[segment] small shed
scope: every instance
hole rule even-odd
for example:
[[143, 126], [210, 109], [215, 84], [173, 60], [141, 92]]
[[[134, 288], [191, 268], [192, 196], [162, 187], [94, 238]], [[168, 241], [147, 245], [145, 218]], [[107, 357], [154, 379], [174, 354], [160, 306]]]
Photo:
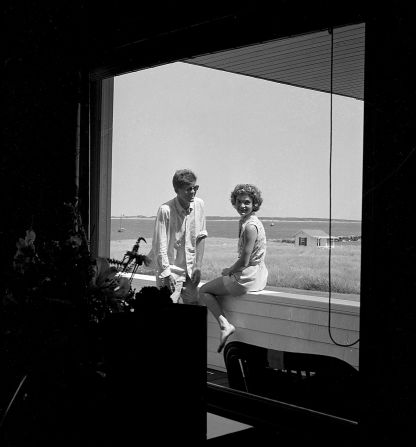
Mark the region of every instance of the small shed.
[[322, 230], [318, 229], [304, 229], [299, 231], [294, 235], [295, 241], [295, 245], [300, 246], [306, 246], [329, 247], [331, 242], [331, 247], [334, 247], [334, 242], [337, 238], [333, 236], [330, 236]]

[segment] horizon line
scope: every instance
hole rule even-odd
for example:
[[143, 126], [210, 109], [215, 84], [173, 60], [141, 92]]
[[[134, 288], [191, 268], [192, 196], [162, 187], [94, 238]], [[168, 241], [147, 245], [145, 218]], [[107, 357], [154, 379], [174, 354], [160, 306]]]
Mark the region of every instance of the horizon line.
[[[316, 220], [329, 221], [329, 218], [319, 217], [299, 217], [291, 216], [285, 217], [277, 216], [261, 216], [260, 219], [281, 220]], [[126, 215], [122, 214], [121, 216], [111, 215], [111, 219], [130, 218], [155, 218], [155, 215], [148, 216], [142, 215]], [[226, 216], [214, 215], [210, 215], [205, 218], [216, 218], [227, 219], [238, 220], [241, 219], [237, 216]], [[362, 222], [362, 219], [342, 218], [334, 218], [334, 217], [330, 219], [333, 221], [345, 221]]]

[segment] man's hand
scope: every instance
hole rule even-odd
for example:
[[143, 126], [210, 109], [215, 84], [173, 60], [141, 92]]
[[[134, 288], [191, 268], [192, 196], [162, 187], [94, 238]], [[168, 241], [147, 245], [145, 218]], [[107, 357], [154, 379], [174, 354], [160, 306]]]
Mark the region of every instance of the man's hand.
[[191, 279], [192, 283], [197, 287], [201, 279], [201, 272], [200, 268], [195, 268], [195, 270], [193, 271]]
[[172, 275], [168, 275], [170, 276], [165, 277], [163, 281], [163, 285], [167, 287], [168, 287], [172, 294], [175, 291], [176, 281]]

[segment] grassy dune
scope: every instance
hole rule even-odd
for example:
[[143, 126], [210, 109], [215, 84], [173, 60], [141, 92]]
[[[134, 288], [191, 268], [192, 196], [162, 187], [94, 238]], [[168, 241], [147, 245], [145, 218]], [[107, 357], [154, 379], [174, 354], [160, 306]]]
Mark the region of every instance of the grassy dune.
[[[313, 247], [299, 247], [289, 244], [272, 241], [268, 241], [266, 259], [266, 264], [269, 271], [268, 284], [270, 286], [319, 291], [328, 291], [328, 249]], [[332, 248], [331, 253], [331, 290], [335, 293], [360, 294], [360, 269], [361, 245], [346, 245]], [[221, 238], [208, 238], [206, 241], [202, 277], [205, 282], [220, 275], [223, 268], [229, 266], [235, 261], [237, 254], [237, 239]], [[121, 259], [126, 250], [130, 250], [134, 244], [134, 240], [119, 241], [115, 240], [111, 242], [111, 257]], [[140, 253], [149, 253], [151, 246], [151, 240], [147, 239], [147, 243], [140, 247]], [[145, 273], [152, 273], [151, 269], [141, 267], [140, 272]]]

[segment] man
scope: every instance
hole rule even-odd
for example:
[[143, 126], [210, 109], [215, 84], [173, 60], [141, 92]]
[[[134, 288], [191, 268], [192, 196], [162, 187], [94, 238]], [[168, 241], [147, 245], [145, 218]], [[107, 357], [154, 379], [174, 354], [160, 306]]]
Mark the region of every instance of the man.
[[205, 240], [207, 236], [206, 223], [203, 200], [194, 197], [199, 187], [196, 183], [197, 177], [190, 169], [183, 169], [175, 172], [172, 182], [176, 193], [176, 197], [160, 206], [156, 217], [152, 243], [152, 256], [156, 269], [156, 285], [160, 287], [167, 286], [172, 293], [171, 297], [174, 302], [178, 302], [179, 298], [186, 304], [198, 304], [198, 286], [201, 276], [201, 267], [204, 250]]

